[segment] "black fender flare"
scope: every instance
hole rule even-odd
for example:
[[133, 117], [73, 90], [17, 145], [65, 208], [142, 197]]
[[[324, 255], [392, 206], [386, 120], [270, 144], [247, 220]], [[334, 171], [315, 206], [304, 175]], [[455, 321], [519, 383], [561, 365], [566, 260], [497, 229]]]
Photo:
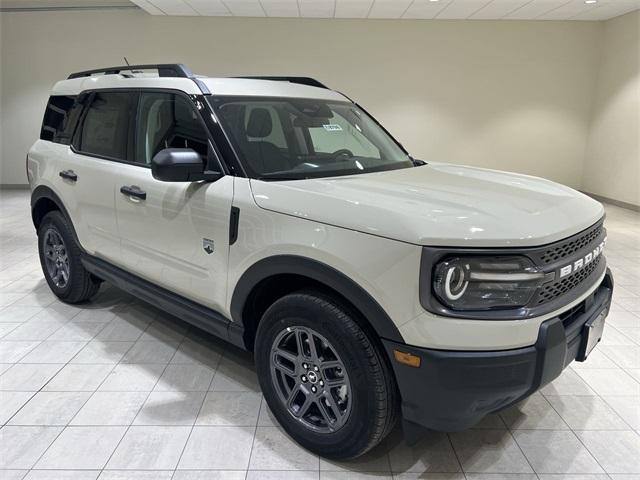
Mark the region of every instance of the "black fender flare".
[[264, 280], [272, 276], [280, 274], [295, 274], [310, 278], [338, 292], [350, 302], [364, 317], [380, 337], [400, 343], [405, 343], [396, 325], [375, 299], [365, 290], [353, 280], [338, 270], [322, 262], [305, 257], [293, 255], [275, 255], [258, 261], [245, 271], [235, 286], [230, 307], [230, 312], [234, 321], [246, 328], [243, 316], [243, 312], [247, 301], [254, 287]]
[[33, 190], [30, 203], [31, 209], [32, 220], [35, 228], [38, 229], [38, 223], [35, 215], [36, 211], [36, 206], [40, 200], [45, 199], [49, 200], [54, 203], [65, 218], [71, 228], [72, 234], [77, 245], [80, 246], [80, 243], [70, 216], [63, 202], [57, 194], [48, 186], [40, 185]]

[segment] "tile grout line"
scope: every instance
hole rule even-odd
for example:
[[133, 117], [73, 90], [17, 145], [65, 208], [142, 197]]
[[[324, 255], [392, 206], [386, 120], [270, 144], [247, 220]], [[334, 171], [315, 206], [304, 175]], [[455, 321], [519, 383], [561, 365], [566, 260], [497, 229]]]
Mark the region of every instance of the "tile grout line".
[[[39, 393], [43, 392], [43, 389], [61, 372], [64, 368], [70, 364], [70, 362], [75, 356], [66, 363], [64, 365], [63, 363], [61, 368], [53, 375], [51, 377], [48, 381], [44, 383], [40, 389], [36, 392], [34, 394], [30, 399], [21, 406], [19, 410], [15, 412], [12, 416], [7, 422], [11, 420], [14, 416], [24, 408], [27, 404], [32, 399]], [[28, 470], [27, 476], [29, 474], [46, 453], [68, 427], [71, 420], [65, 426], [61, 426], [61, 430], [37, 459], [33, 463], [32, 465]], [[84, 407], [89, 400], [97, 390], [97, 388], [87, 399], [80, 408]], [[70, 322], [76, 316], [81, 312], [77, 312], [76, 314], [72, 316], [66, 324]], [[44, 342], [46, 339], [38, 344], [35, 348]], [[51, 335], [55, 334], [59, 329], [54, 332], [53, 331]], [[77, 415], [77, 411], [73, 418]], [[55, 428], [58, 426], [53, 426], [51, 427]], [[40, 313], [40, 312], [34, 315], [34, 316]], [[47, 308], [45, 307], [43, 311]], [[56, 301], [54, 300], [52, 303]], [[23, 356], [21, 359], [25, 357]]]
[[[535, 476], [539, 479], [538, 473], [531, 463], [531, 462], [527, 456], [518, 442], [516, 438], [510, 425], [500, 416], [508, 431], [510, 436], [514, 442], [525, 459], [531, 470]], [[545, 401], [549, 402], [545, 398]]]
[[[459, 457], [458, 453], [455, 448], [453, 441], [450, 434], [446, 432], [446, 437], [453, 452], [461, 472], [466, 479], [466, 472]], [[392, 474], [395, 475], [395, 473], [392, 468]]]
[[[569, 430], [573, 435], [589, 454], [602, 470], [605, 475], [609, 476], [609, 474], [605, 468], [603, 467], [595, 456], [584, 443], [573, 428], [569, 424], [562, 416], [549, 400], [545, 397], [546, 401], [552, 409], [560, 418], [569, 429]], [[599, 393], [596, 398], [600, 398]]]
[[[155, 387], [164, 373], [169, 363], [167, 363], [149, 392], [147, 392], [147, 395], [130, 423], [126, 428], [122, 436], [101, 468], [99, 468], [100, 472], [99, 476], [101, 476], [105, 468], [108, 464], [132, 426], [135, 419], [148, 400]], [[122, 364], [127, 365], [122, 362], [126, 355], [125, 353], [107, 375], [96, 389], [95, 392], [98, 392], [100, 388], [113, 372], [117, 366]], [[147, 325], [140, 335], [136, 339], [131, 347], [127, 352], [131, 350], [134, 346], [154, 322], [157, 318], [157, 314], [154, 314], [151, 321]]]
[[[175, 476], [181, 461], [190, 439], [194, 429], [195, 429], [197, 421], [203, 408], [210, 390], [212, 386], [214, 379], [216, 375], [226, 348], [225, 348], [216, 362], [216, 366], [213, 374], [203, 398], [190, 430], [177, 461], [171, 477], [172, 480]], [[188, 338], [186, 333], [181, 345]], [[179, 347], [174, 354], [173, 359], [179, 350]]]

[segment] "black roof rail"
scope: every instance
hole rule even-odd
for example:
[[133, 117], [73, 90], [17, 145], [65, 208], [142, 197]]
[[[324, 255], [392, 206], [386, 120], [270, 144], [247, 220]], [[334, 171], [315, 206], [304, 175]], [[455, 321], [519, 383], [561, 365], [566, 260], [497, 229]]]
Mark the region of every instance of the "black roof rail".
[[261, 80], [282, 81], [321, 88], [325, 89], [329, 89], [328, 87], [317, 80], [313, 78], [307, 77], [283, 76], [242, 76], [238, 77], [233, 78], [239, 78]]
[[131, 65], [108, 67], [97, 69], [82, 71], [73, 73], [68, 76], [68, 79], [87, 77], [97, 73], [110, 74], [118, 74], [122, 71], [147, 70], [157, 70], [160, 77], [170, 77], [191, 78], [195, 77], [189, 68], [182, 64], [146, 64], [144, 65]]
[[131, 65], [117, 66], [76, 72], [69, 75], [67, 79], [73, 79], [77, 78], [88, 77], [94, 74], [102, 73], [106, 75], [113, 74], [118, 74], [122, 71], [155, 70], [157, 70], [159, 77], [168, 77], [185, 78], [190, 79], [195, 82], [203, 94], [211, 94], [204, 82], [197, 78], [188, 67], [183, 64], [146, 64], [144, 65]]

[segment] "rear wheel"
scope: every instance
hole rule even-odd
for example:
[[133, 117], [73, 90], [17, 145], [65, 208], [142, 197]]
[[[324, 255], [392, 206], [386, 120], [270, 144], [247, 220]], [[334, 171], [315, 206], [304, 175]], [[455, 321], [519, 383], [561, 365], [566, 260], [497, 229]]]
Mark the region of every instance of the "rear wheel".
[[381, 351], [358, 324], [350, 311], [332, 298], [319, 292], [306, 291], [288, 295], [275, 302], [264, 315], [259, 325], [256, 341], [257, 369], [264, 396], [274, 415], [289, 435], [306, 448], [323, 456], [336, 459], [352, 458], [361, 455], [375, 446], [386, 436], [395, 423], [397, 410], [397, 392], [393, 377]]
[[72, 235], [70, 226], [64, 216], [59, 211], [53, 211], [45, 215], [40, 224], [38, 231], [38, 241], [40, 261], [46, 281], [54, 294], [67, 303], [77, 303], [88, 300], [97, 293], [101, 281], [86, 271], [81, 262], [81, 252]]

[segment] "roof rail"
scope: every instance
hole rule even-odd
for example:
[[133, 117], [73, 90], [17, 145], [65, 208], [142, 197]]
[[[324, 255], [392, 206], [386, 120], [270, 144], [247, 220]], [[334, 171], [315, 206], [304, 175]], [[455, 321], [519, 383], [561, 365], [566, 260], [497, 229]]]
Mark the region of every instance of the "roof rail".
[[186, 66], [182, 64], [147, 64], [143, 65], [133, 65], [117, 66], [76, 72], [69, 75], [67, 79], [73, 79], [92, 76], [93, 74], [102, 73], [106, 75], [113, 74], [118, 74], [122, 71], [153, 70], [157, 70], [159, 77], [169, 77], [186, 78], [194, 81], [204, 95], [210, 94], [206, 84], [199, 79], [195, 77], [191, 70]]
[[321, 88], [325, 89], [329, 89], [328, 87], [317, 80], [313, 78], [308, 77], [274, 76], [241, 76], [236, 78], [252, 79], [261, 80], [282, 81]]
[[73, 73], [68, 76], [68, 79], [87, 77], [97, 73], [110, 74], [118, 74], [122, 71], [147, 70], [157, 70], [160, 77], [170, 77], [191, 78], [195, 77], [189, 68], [182, 64], [147, 64], [143, 65], [130, 65], [109, 67], [83, 71]]

